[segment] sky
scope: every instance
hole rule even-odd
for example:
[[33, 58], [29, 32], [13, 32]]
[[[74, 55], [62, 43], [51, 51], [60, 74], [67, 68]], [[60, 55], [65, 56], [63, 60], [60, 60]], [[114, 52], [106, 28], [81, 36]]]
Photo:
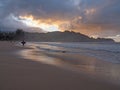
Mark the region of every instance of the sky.
[[101, 37], [112, 38], [117, 41], [120, 41], [120, 0], [0, 0], [0, 30], [9, 31], [7, 30], [13, 31], [19, 28], [29, 32], [44, 32], [61, 31], [68, 30], [82, 33], [94, 38]]

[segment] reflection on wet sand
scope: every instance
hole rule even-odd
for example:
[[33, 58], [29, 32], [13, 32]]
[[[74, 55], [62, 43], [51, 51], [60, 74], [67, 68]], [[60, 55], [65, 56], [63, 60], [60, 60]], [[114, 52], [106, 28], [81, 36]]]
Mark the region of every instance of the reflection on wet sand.
[[[72, 70], [77, 71], [88, 73], [92, 75], [100, 76], [101, 78], [101, 76], [112, 81], [113, 81], [117, 82], [116, 81], [120, 82], [120, 69], [119, 71], [120, 65], [118, 64], [114, 64], [112, 63], [99, 60], [98, 60], [95, 58], [91, 57], [78, 54], [67, 53], [59, 52], [53, 52], [47, 49], [44, 50], [42, 49], [40, 49], [39, 45], [36, 44], [31, 46], [33, 48], [29, 49], [25, 49], [20, 52], [20, 54], [23, 58], [31, 60], [40, 62], [44, 64], [48, 64], [63, 68]], [[51, 46], [45, 44], [45, 46], [44, 45], [43, 43], [41, 46], [41, 47], [45, 47], [47, 48], [47, 47], [51, 48]], [[63, 49], [61, 50], [61, 48], [58, 47], [58, 48], [53, 46], [52, 48], [58, 50], [60, 50], [62, 51]]]

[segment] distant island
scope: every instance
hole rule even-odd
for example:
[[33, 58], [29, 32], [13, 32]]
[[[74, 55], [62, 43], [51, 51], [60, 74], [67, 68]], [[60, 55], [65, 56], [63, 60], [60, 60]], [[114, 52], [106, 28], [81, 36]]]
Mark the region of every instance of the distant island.
[[26, 32], [25, 35], [25, 39], [28, 41], [34, 41], [49, 42], [116, 42], [112, 39], [104, 38], [100, 38], [94, 39], [96, 38], [89, 37], [86, 35], [79, 33], [78, 33], [71, 31], [65, 31], [63, 32], [57, 31], [53, 32], [43, 33], [34, 33]]

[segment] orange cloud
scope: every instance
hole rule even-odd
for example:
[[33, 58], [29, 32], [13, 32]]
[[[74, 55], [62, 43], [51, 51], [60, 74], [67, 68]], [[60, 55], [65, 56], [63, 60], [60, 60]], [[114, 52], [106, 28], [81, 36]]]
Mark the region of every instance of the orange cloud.
[[19, 18], [21, 21], [23, 23], [30, 27], [33, 27], [43, 29], [45, 31], [59, 31], [59, 27], [54, 21], [53, 23], [51, 19], [49, 19], [45, 20], [47, 19], [43, 20], [44, 19], [37, 19], [37, 20], [33, 17], [35, 16], [30, 15], [28, 16], [19, 16]]

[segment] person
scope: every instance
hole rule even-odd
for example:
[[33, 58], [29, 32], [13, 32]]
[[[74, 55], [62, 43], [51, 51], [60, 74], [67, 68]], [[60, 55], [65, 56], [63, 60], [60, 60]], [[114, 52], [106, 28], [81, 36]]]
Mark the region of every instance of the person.
[[21, 43], [23, 46], [27, 43], [23, 40]]

